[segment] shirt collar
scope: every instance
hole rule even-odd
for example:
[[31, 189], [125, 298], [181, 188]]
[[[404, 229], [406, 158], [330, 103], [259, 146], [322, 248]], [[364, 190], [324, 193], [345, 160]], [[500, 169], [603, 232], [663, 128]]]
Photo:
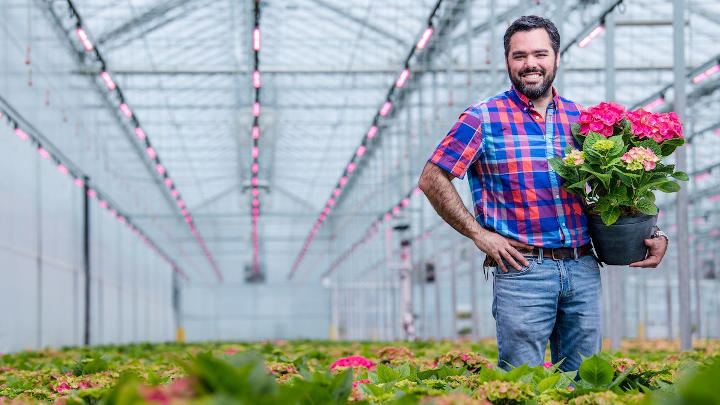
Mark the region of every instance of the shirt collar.
[[[534, 108], [532, 101], [526, 96], [515, 89], [513, 85], [511, 85], [510, 92], [515, 95], [515, 97], [519, 100], [523, 107], [529, 107]], [[554, 108], [559, 105], [559, 96], [554, 86], [552, 86], [552, 91], [553, 97], [552, 101], [550, 105]]]

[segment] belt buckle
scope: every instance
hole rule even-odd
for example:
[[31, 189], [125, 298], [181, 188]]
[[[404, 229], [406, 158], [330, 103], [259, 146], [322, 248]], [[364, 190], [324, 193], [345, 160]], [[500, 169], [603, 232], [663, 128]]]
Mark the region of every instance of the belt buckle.
[[557, 261], [561, 260], [560, 259], [555, 257], [556, 248], [551, 248], [551, 256], [552, 260]]

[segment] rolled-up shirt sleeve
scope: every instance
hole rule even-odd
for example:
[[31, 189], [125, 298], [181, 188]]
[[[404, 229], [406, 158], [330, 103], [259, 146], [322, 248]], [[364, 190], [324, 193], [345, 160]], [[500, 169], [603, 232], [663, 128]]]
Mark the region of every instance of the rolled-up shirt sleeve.
[[480, 117], [474, 109], [468, 107], [459, 117], [457, 121], [445, 137], [434, 151], [428, 161], [433, 163], [447, 171], [457, 178], [463, 179], [468, 169], [478, 158], [482, 148], [482, 121]]

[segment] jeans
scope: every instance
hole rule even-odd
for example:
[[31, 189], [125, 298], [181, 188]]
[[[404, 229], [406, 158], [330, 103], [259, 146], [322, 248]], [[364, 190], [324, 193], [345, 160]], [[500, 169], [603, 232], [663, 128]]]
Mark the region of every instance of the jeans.
[[530, 264], [519, 271], [507, 264], [508, 273], [504, 273], [499, 267], [494, 267], [492, 314], [496, 321], [498, 352], [498, 366], [508, 370], [526, 363], [530, 366], [542, 365], [548, 340], [550, 344], [552, 363], [565, 359], [559, 368], [564, 371], [578, 370], [582, 360], [579, 354], [588, 357], [602, 349], [602, 298], [599, 266], [592, 254], [575, 258], [556, 261], [550, 258], [527, 257]]

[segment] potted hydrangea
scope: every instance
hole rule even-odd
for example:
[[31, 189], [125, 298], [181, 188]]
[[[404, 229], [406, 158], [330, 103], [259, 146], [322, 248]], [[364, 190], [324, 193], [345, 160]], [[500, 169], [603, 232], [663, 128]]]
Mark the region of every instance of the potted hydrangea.
[[555, 157], [550, 160], [551, 167], [565, 180], [563, 186], [566, 191], [582, 196], [586, 202], [585, 210], [589, 221], [589, 232], [599, 259], [607, 264], [624, 265], [645, 259], [647, 251], [644, 241], [651, 234], [657, 219], [658, 209], [655, 204], [654, 190], [670, 193], [678, 191], [681, 186], [672, 179], [688, 181], [687, 173], [674, 170], [674, 165], [661, 163], [663, 159], [669, 156], [684, 143], [682, 128], [676, 113], [654, 113], [643, 110], [627, 111], [624, 106], [611, 102], [591, 107], [582, 112], [578, 122], [572, 126], [572, 133], [582, 150], [567, 146], [564, 158]]

